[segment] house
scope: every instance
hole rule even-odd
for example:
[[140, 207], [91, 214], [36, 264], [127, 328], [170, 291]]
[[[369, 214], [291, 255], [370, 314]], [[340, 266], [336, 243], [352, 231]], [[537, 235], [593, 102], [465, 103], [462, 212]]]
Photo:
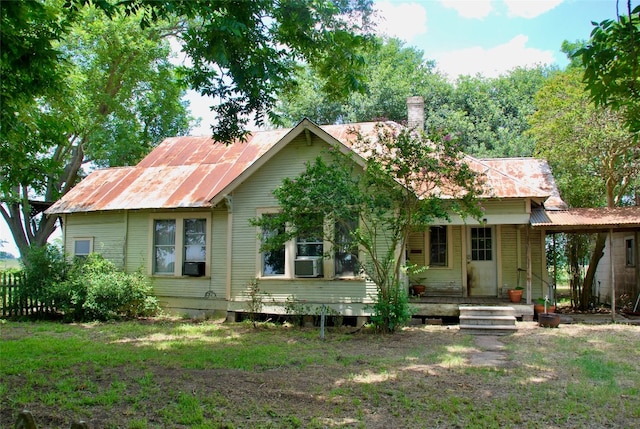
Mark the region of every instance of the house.
[[[165, 310], [177, 313], [197, 313], [223, 311], [230, 315], [247, 310], [247, 287], [255, 278], [270, 298], [262, 310], [269, 313], [284, 313], [284, 303], [292, 298], [312, 308], [325, 304], [344, 316], [366, 318], [376, 290], [374, 285], [349, 268], [344, 255], [321, 259], [302, 257], [300, 247], [291, 242], [279, 255], [261, 253], [258, 232], [248, 220], [279, 210], [272, 192], [287, 177], [294, 177], [304, 171], [306, 161], [312, 160], [331, 147], [349, 151], [353, 127], [368, 136], [375, 136], [376, 123], [320, 126], [305, 118], [293, 128], [253, 132], [245, 142], [229, 145], [213, 142], [209, 137], [176, 137], [166, 139], [136, 166], [95, 170], [46, 212], [62, 218], [64, 247], [70, 255], [79, 256], [97, 251], [129, 272], [142, 268], [152, 280], [155, 292]], [[466, 157], [466, 161], [486, 179], [486, 193], [481, 201], [486, 211], [482, 222], [452, 216], [451, 220], [412, 235], [406, 250], [407, 260], [430, 266], [421, 282], [426, 286], [425, 295], [460, 299], [478, 297], [502, 298], [508, 288], [519, 286], [526, 288], [526, 303], [548, 293], [544, 231], [530, 227], [531, 212], [535, 210], [564, 208], [546, 161], [528, 158], [506, 159], [480, 159]], [[531, 309], [525, 308], [519, 314], [533, 314]], [[323, 242], [306, 245], [323, 247]]]

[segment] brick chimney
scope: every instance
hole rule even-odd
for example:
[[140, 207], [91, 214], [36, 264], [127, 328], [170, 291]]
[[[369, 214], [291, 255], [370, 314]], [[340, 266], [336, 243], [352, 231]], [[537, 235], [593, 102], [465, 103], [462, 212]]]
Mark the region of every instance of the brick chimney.
[[424, 124], [425, 120], [424, 115], [424, 98], [420, 96], [407, 97], [408, 125], [409, 128], [414, 128], [421, 131], [424, 130]]

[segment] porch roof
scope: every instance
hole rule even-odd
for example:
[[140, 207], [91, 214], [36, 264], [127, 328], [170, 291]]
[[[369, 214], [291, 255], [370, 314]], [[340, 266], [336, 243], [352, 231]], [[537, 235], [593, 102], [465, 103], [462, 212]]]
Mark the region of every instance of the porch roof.
[[640, 206], [633, 206], [631, 207], [603, 208], [573, 208], [565, 210], [546, 210], [538, 209], [532, 211], [530, 221], [531, 226], [535, 228], [541, 228], [551, 232], [568, 232], [577, 233], [582, 232], [587, 233], [630, 230], [640, 230]]

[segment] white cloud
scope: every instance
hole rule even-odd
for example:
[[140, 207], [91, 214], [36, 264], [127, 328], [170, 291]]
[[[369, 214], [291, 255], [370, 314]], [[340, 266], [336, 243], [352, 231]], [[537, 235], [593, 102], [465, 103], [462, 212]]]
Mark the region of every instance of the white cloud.
[[502, 45], [487, 49], [479, 46], [434, 55], [439, 70], [454, 80], [460, 75], [475, 75], [479, 73], [486, 77], [496, 77], [518, 67], [534, 66], [540, 64], [552, 64], [554, 60], [553, 52], [527, 47], [528, 37], [524, 35], [518, 35], [508, 42]]
[[459, 15], [465, 18], [482, 19], [489, 15], [493, 8], [492, 5], [492, 0], [440, 0], [444, 7], [453, 9], [457, 11]]
[[377, 33], [398, 38], [408, 42], [418, 35], [424, 34], [427, 30], [427, 13], [423, 6], [417, 3], [412, 3], [392, 4], [386, 1], [375, 2], [375, 8], [377, 12]]
[[529, 19], [534, 18], [547, 12], [553, 9], [563, 2], [565, 0], [503, 0], [507, 7], [509, 17], [520, 17]]

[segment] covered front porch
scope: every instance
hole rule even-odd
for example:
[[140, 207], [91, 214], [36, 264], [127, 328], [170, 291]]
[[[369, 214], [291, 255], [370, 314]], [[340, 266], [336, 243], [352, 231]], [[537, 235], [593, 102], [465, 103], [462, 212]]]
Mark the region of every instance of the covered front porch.
[[508, 306], [514, 309], [516, 318], [525, 321], [529, 321], [533, 320], [534, 312], [534, 308], [533, 304], [519, 303], [511, 303], [508, 298], [492, 297], [451, 297], [447, 296], [439, 297], [430, 297], [411, 297], [409, 301], [411, 306], [417, 310], [413, 317], [427, 319], [432, 318], [455, 317], [460, 317], [460, 305], [467, 305], [496, 306]]

